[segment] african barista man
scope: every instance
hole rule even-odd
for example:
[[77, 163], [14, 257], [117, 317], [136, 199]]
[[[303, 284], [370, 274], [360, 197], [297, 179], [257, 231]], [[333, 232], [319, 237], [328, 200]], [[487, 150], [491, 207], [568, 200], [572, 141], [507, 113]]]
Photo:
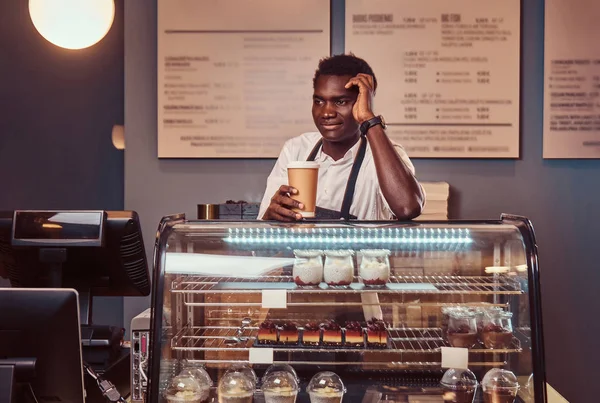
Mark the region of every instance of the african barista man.
[[312, 112], [314, 122], [319, 131], [305, 133], [286, 142], [269, 177], [258, 217], [265, 220], [294, 221], [303, 218], [291, 208], [303, 209], [303, 205], [292, 198], [298, 191], [287, 185], [287, 166], [289, 162], [303, 160], [320, 162], [317, 196], [316, 218], [320, 219], [399, 220], [410, 220], [420, 215], [425, 201], [425, 195], [414, 174], [414, 168], [403, 148], [386, 137], [384, 117], [375, 115], [372, 109], [372, 100], [378, 84], [372, 69], [364, 60], [350, 54], [333, 56], [321, 60], [314, 76]]

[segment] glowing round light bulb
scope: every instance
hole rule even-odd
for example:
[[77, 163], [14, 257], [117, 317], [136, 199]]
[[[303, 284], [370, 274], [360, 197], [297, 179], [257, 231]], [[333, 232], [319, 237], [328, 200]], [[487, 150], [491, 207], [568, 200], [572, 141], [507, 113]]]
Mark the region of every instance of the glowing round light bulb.
[[50, 42], [58, 46], [69, 49], [81, 49], [92, 46], [103, 38], [111, 28], [114, 19], [115, 9], [114, 0], [29, 0], [29, 11], [33, 24], [40, 34]]

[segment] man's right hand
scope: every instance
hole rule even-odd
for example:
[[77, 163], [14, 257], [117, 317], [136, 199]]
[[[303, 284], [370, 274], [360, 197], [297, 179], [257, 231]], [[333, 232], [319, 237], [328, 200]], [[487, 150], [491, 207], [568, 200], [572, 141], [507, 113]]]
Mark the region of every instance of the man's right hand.
[[302, 219], [301, 214], [293, 211], [292, 208], [304, 209], [304, 205], [298, 201], [291, 198], [290, 195], [296, 194], [299, 192], [294, 188], [286, 185], [282, 185], [271, 199], [271, 201], [263, 216], [263, 220], [273, 220], [290, 222]]

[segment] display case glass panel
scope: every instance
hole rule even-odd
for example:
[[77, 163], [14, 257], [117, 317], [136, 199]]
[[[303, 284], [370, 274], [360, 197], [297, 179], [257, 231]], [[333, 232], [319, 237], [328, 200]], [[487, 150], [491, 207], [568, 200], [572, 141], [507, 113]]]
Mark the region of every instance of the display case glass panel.
[[[532, 227], [525, 218], [506, 216], [496, 221], [460, 222], [306, 222], [295, 224], [267, 222], [186, 221], [182, 216], [165, 217], [159, 229], [155, 254], [155, 283], [150, 398], [152, 402], [176, 401], [165, 392], [180, 372], [202, 366], [213, 382], [207, 401], [234, 384], [250, 378], [255, 401], [263, 401], [264, 396], [294, 399], [300, 402], [318, 399], [322, 391], [311, 390], [311, 379], [322, 372], [335, 373], [343, 384], [343, 402], [373, 401], [440, 402], [472, 398], [476, 401], [503, 401], [545, 402], [545, 383], [536, 245]], [[280, 370], [279, 365], [292, 370], [294, 377], [279, 375], [288, 385], [274, 396], [271, 380], [262, 387], [265, 371]], [[448, 369], [447, 379], [459, 373], [467, 377], [456, 387], [440, 381]], [[476, 386], [470, 389], [468, 375], [476, 380]], [[507, 384], [511, 375], [516, 380], [513, 386]], [[195, 402], [197, 396], [190, 392], [186, 395]], [[495, 374], [503, 378], [491, 383]]]

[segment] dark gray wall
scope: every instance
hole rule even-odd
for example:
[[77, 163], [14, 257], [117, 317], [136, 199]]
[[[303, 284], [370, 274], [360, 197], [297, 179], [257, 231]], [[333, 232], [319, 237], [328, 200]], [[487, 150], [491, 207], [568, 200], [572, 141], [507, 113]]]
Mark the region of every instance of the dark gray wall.
[[[598, 400], [592, 386], [596, 380], [598, 362], [594, 347], [600, 330], [597, 288], [600, 281], [600, 272], [597, 267], [600, 213], [600, 161], [542, 161], [543, 51], [543, 0], [524, 0], [522, 96], [521, 160], [415, 160], [418, 177], [422, 180], [447, 180], [453, 187], [452, 214], [454, 218], [498, 218], [502, 212], [522, 214], [531, 218], [536, 228], [540, 252], [548, 381], [572, 402], [590, 402]], [[126, 24], [125, 39], [126, 109], [127, 150], [125, 158], [125, 207], [139, 211], [143, 220], [146, 247], [151, 250], [158, 221], [165, 214], [184, 212], [194, 219], [196, 203], [222, 202], [227, 199], [259, 200], [274, 160], [158, 160], [156, 156], [157, 117], [156, 58], [156, 8], [143, 0], [128, 0], [125, 6]], [[334, 0], [335, 10], [333, 32], [335, 53], [343, 49], [343, 1]], [[125, 299], [125, 320], [148, 307], [147, 301]]]
[[[0, 0], [0, 175], [2, 179], [0, 187], [0, 209], [122, 209], [124, 203], [123, 182], [124, 152], [114, 149], [111, 140], [111, 129], [114, 124], [124, 124], [124, 82], [123, 1], [117, 1], [115, 21], [110, 31], [102, 41], [87, 49], [72, 51], [60, 48], [47, 41], [37, 32], [30, 19], [27, 0]], [[122, 324], [122, 298], [96, 298], [94, 310], [94, 322]]]

